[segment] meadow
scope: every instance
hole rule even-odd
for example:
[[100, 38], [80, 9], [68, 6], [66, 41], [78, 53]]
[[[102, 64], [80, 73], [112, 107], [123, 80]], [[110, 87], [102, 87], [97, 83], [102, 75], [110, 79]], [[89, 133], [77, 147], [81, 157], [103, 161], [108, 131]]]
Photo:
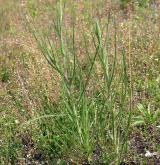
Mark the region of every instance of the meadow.
[[160, 0], [54, 0], [0, 0], [0, 165], [142, 165], [156, 165], [160, 164], [160, 11]]

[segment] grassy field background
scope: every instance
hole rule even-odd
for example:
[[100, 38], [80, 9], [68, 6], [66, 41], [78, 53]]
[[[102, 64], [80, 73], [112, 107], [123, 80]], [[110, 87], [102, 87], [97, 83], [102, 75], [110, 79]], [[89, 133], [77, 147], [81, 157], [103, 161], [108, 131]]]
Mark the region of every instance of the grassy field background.
[[160, 11], [160, 1], [134, 0], [116, 0], [112, 1], [106, 0], [64, 0], [60, 1], [54, 0], [0, 0], [0, 121], [0, 164], [4, 165], [9, 164], [30, 164], [63, 165], [67, 164], [88, 165], [113, 164], [117, 165], [128, 164], [160, 164]]

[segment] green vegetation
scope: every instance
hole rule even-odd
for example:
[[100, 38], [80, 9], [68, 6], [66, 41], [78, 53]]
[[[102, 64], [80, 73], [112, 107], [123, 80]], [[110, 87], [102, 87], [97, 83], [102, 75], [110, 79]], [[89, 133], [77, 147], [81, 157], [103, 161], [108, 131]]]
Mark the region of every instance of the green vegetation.
[[[151, 7], [153, 2], [144, 0], [135, 2], [120, 0], [121, 1], [108, 2], [104, 0], [92, 2], [83, 0], [78, 2], [72, 1], [36, 1], [30, 0], [22, 3], [15, 1], [13, 4], [8, 1], [0, 1], [0, 5], [2, 2], [0, 21], [1, 26], [0, 33], [1, 37], [0, 50], [1, 55], [0, 58], [1, 63], [0, 74], [0, 100], [1, 104], [0, 109], [0, 132], [0, 164], [46, 164], [50, 165], [85, 164], [95, 165], [104, 164], [145, 164], [149, 162], [151, 164], [159, 164], [160, 150], [160, 141], [159, 143], [160, 129], [157, 127], [160, 123], [160, 41], [159, 37], [160, 33], [159, 24], [160, 16], [158, 12], [158, 2], [155, 2], [156, 8]], [[146, 157], [148, 152], [155, 153], [155, 156]], [[18, 16], [13, 18], [13, 13], [18, 10]]]

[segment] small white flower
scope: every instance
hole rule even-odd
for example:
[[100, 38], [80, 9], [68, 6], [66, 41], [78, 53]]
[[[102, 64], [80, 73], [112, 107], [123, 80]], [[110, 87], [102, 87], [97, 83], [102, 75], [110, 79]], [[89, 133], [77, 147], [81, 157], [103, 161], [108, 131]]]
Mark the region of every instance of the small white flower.
[[20, 123], [19, 120], [15, 120], [15, 123], [18, 124]]
[[150, 151], [146, 151], [145, 157], [151, 157], [159, 155], [157, 154], [159, 153], [155, 152], [151, 153]]
[[159, 126], [155, 126], [158, 128], [160, 128], [160, 124]]

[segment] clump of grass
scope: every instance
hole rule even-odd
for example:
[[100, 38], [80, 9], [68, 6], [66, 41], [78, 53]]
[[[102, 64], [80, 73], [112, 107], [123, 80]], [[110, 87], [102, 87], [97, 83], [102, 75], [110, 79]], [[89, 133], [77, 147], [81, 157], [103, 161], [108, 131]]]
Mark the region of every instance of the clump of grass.
[[[35, 38], [40, 50], [50, 65], [59, 75], [61, 80], [60, 101], [53, 105], [49, 100], [46, 95], [40, 97], [41, 101], [41, 111], [36, 113], [38, 117], [29, 121], [29, 125], [35, 123], [38, 132], [35, 132], [35, 138], [42, 149], [54, 159], [62, 159], [66, 158], [67, 161], [81, 163], [85, 162], [92, 163], [120, 164], [123, 160], [128, 146], [128, 136], [131, 118], [131, 114], [128, 110], [129, 96], [130, 91], [128, 81], [127, 68], [125, 51], [123, 47], [119, 54], [117, 50], [117, 29], [115, 17], [108, 17], [108, 21], [105, 27], [103, 29], [98, 20], [94, 22], [90, 31], [90, 34], [86, 34], [84, 30], [82, 36], [82, 42], [85, 43], [83, 48], [85, 53], [85, 58], [87, 61], [87, 66], [85, 70], [81, 64], [81, 59], [78, 55], [76, 34], [80, 32], [76, 29], [76, 22], [75, 13], [73, 13], [71, 32], [65, 27], [63, 14], [63, 8], [61, 3], [58, 3], [56, 19], [53, 22], [52, 28], [46, 33], [38, 30], [34, 25], [30, 23], [30, 29]], [[110, 43], [110, 39], [109, 28], [111, 19], [113, 19], [114, 25], [114, 53], [112, 54], [109, 49]], [[87, 92], [89, 85], [94, 80], [95, 84], [99, 84], [100, 88], [93, 87], [91, 94]], [[92, 40], [91, 47], [88, 43], [87, 36], [91, 36]], [[96, 66], [99, 66], [99, 70], [101, 71], [101, 79], [96, 71]], [[93, 79], [96, 75], [98, 80]], [[51, 36], [55, 36], [51, 40]], [[69, 41], [69, 35], [71, 36]]]
[[0, 160], [1, 164], [15, 164], [17, 162], [19, 153], [21, 150], [21, 145], [19, 140], [16, 136], [16, 131], [17, 123], [16, 116], [11, 112], [7, 112], [10, 110], [6, 109], [8, 108], [2, 107], [0, 109], [1, 116], [2, 114], [0, 121], [0, 132], [1, 130], [0, 141]]
[[[57, 6], [57, 10], [51, 10], [55, 7], [47, 2], [29, 0], [27, 3], [17, 2], [3, 2], [0, 8], [0, 24], [2, 24], [0, 31], [2, 40], [0, 50], [2, 55], [0, 59], [2, 66], [0, 70], [0, 112], [1, 116], [0, 123], [0, 164], [24, 164], [24, 162], [34, 164], [34, 161], [38, 161], [39, 165], [45, 159], [48, 164], [128, 164], [133, 161], [136, 164], [155, 164], [151, 161], [158, 163], [158, 157], [149, 158], [145, 157], [147, 152], [160, 152], [159, 141], [159, 129], [160, 85], [159, 26], [158, 2], [151, 2], [144, 0], [120, 0], [121, 4], [115, 2], [114, 5], [103, 0], [90, 2], [88, 1], [81, 1], [75, 4], [76, 8], [71, 15], [70, 10], [74, 1], [65, 1]], [[21, 9], [17, 11], [20, 15], [24, 12], [24, 8], [29, 10], [30, 15], [34, 21], [30, 28], [36, 40], [43, 57], [36, 51], [30, 35], [19, 28], [21, 19], [17, 18], [13, 19], [13, 11], [17, 10], [18, 5]], [[132, 112], [132, 130], [129, 134], [129, 129], [131, 117]], [[123, 1], [124, 3], [123, 13], [119, 8]], [[25, 133], [18, 128], [26, 128], [27, 132]], [[116, 10], [116, 16], [108, 12]], [[51, 18], [56, 13], [56, 17], [52, 23]], [[18, 34], [14, 33], [17, 31], [21, 32]], [[128, 133], [129, 135], [129, 145], [128, 144]], [[47, 66], [47, 60], [50, 65]], [[20, 137], [16, 135], [20, 133]], [[28, 44], [28, 39], [31, 40]], [[78, 17], [74, 14], [77, 13]]]
[[2, 68], [1, 73], [1, 81], [3, 82], [7, 82], [9, 79], [9, 73], [7, 69], [8, 68], [3, 67], [5, 68]]

